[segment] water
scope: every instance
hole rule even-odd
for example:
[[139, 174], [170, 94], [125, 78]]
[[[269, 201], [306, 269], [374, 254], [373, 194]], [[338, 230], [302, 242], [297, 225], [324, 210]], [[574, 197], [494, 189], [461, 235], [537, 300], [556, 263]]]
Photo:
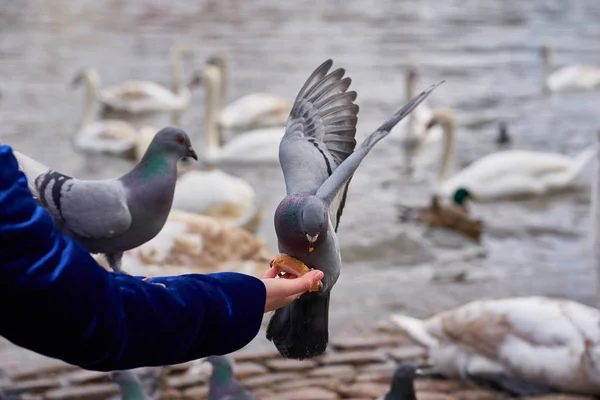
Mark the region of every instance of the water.
[[[83, 158], [73, 152], [69, 140], [81, 116], [83, 94], [67, 87], [76, 72], [87, 65], [97, 68], [105, 85], [129, 79], [148, 79], [169, 84], [168, 49], [174, 43], [186, 44], [194, 52], [198, 68], [213, 51], [226, 50], [231, 56], [232, 78], [230, 100], [250, 92], [269, 91], [293, 98], [310, 72], [330, 56], [352, 76], [360, 107], [359, 141], [401, 105], [404, 97], [404, 71], [410, 64], [419, 67], [422, 88], [442, 79], [447, 81], [429, 98], [429, 105], [453, 107], [457, 120], [457, 165], [464, 165], [495, 150], [494, 140], [499, 119], [507, 121], [516, 148], [575, 154], [593, 142], [600, 122], [596, 106], [600, 93], [569, 94], [550, 99], [541, 94], [543, 70], [539, 49], [544, 40], [555, 44], [557, 64], [587, 63], [600, 65], [600, 7], [596, 0], [568, 1], [506, 1], [452, 0], [443, 2], [408, 0], [402, 1], [346, 0], [277, 2], [270, 0], [209, 0], [192, 2], [128, 1], [21, 0], [0, 2], [0, 121], [0, 140], [67, 174], [92, 178], [116, 176], [130, 167], [126, 161], [113, 160], [103, 163], [103, 169], [89, 170]], [[424, 316], [476, 298], [536, 294], [560, 296], [594, 304], [595, 282], [586, 239], [589, 223], [589, 193], [558, 195], [536, 200], [478, 205], [472, 211], [489, 225], [482, 250], [447, 232], [427, 232], [421, 227], [396, 223], [396, 204], [426, 200], [427, 187], [402, 176], [398, 132], [371, 153], [353, 179], [339, 234], [346, 263], [332, 300], [332, 330], [338, 332], [365, 329], [392, 310]], [[280, 169], [225, 169], [250, 181], [271, 206], [260, 233], [275, 251], [271, 214], [284, 193]], [[192, 105], [183, 118], [183, 127], [201, 144], [204, 94], [201, 89], [194, 92]], [[465, 268], [481, 277], [467, 284], [431, 278], [454, 268]]]

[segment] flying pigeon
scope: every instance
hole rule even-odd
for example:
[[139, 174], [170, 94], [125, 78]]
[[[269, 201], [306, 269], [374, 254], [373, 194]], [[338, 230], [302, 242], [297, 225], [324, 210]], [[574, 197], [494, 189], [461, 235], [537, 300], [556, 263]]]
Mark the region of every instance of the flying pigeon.
[[[305, 270], [295, 272], [301, 275], [309, 268], [316, 268], [325, 272], [320, 290], [305, 293], [289, 305], [276, 310], [269, 323], [266, 337], [273, 342], [280, 353], [284, 358], [303, 359], [318, 356], [326, 350], [328, 339], [328, 313], [330, 293], [340, 274], [341, 258], [336, 234], [346, 199], [349, 183], [358, 166], [374, 145], [389, 134], [390, 130], [428, 96], [442, 82], [432, 86], [414, 98], [362, 142], [356, 150], [356, 126], [359, 107], [354, 102], [357, 95], [354, 91], [347, 92], [351, 82], [349, 77], [344, 78], [345, 70], [340, 68], [328, 73], [333, 64], [332, 60], [327, 60], [314, 71], [301, 89], [292, 108], [279, 149], [279, 157], [285, 181], [287, 194], [275, 211], [274, 222], [280, 252], [301, 261]], [[280, 271], [291, 273], [284, 269], [285, 265], [275, 265]]]
[[414, 379], [422, 374], [421, 370], [414, 364], [409, 362], [403, 362], [397, 367], [392, 380], [390, 391], [384, 396], [377, 400], [416, 400], [414, 384]]
[[111, 379], [119, 385], [122, 400], [151, 400], [152, 398], [145, 393], [139, 378], [130, 370], [124, 370], [122, 371], [112, 371], [110, 374]]
[[213, 369], [210, 381], [208, 400], [259, 400], [258, 397], [254, 396], [239, 383], [234, 376], [231, 364], [229, 360], [226, 356], [210, 356], [205, 359], [212, 365]]
[[56, 227], [65, 234], [71, 237], [85, 247], [90, 253], [103, 253], [113, 271], [121, 271], [121, 260], [124, 251], [137, 247], [150, 240], [157, 235], [164, 225], [171, 208], [177, 175], [177, 161], [183, 157], [190, 157], [198, 160], [187, 133], [179, 129], [167, 127], [157, 133], [139, 163], [128, 173], [117, 179], [97, 180], [79, 180], [52, 170], [40, 163], [16, 151], [14, 153], [21, 169], [27, 177], [30, 190], [40, 205], [47, 209], [52, 216]]

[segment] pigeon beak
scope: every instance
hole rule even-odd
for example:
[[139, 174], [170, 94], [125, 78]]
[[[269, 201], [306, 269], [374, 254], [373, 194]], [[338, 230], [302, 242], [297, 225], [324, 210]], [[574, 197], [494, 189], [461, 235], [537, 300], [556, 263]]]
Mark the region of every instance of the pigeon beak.
[[308, 234], [306, 234], [307, 239], [309, 242], [309, 253], [315, 250], [313, 244], [317, 241], [319, 234], [317, 233], [316, 235], [312, 236]]
[[418, 377], [419, 376], [424, 376], [424, 372], [421, 368], [417, 368], [415, 371], [415, 375]]
[[192, 147], [189, 147], [188, 152], [188, 156], [198, 161], [198, 157], [195, 151]]

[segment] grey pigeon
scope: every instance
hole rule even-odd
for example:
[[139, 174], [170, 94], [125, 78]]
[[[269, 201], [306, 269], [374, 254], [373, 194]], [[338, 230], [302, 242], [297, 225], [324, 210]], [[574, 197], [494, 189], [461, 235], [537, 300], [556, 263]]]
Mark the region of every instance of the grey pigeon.
[[171, 208], [177, 175], [177, 161], [183, 157], [191, 157], [197, 160], [197, 156], [186, 133], [178, 128], [166, 127], [156, 134], [141, 160], [131, 171], [117, 179], [95, 180], [79, 180], [57, 172], [18, 152], [14, 152], [20, 167], [28, 178], [28, 185], [39, 204], [46, 208], [53, 217], [57, 228], [84, 246], [89, 252], [104, 254], [111, 268], [116, 271], [121, 271], [121, 260], [124, 251], [137, 247], [155, 237], [163, 227]]
[[232, 367], [229, 359], [225, 356], [210, 356], [205, 359], [211, 364], [213, 368], [210, 380], [209, 389], [208, 400], [259, 400], [258, 397], [254, 396], [239, 383], [234, 376]]
[[111, 379], [119, 385], [122, 400], [151, 400], [151, 397], [147, 396], [143, 389], [140, 379], [130, 370], [126, 370], [122, 371], [114, 371], [110, 373]]
[[388, 135], [391, 129], [406, 116], [434, 90], [437, 85], [432, 86], [414, 98], [374, 132], [355, 150], [355, 141], [358, 106], [353, 103], [356, 98], [356, 92], [347, 90], [351, 82], [349, 77], [343, 78], [345, 71], [341, 68], [329, 73], [333, 60], [327, 60], [313, 72], [299, 92], [289, 116], [285, 132], [279, 147], [279, 157], [285, 181], [287, 194], [275, 211], [274, 223], [280, 252], [300, 260], [310, 268], [320, 269], [325, 273], [320, 291], [305, 293], [289, 305], [276, 310], [269, 323], [266, 337], [273, 342], [284, 358], [303, 359], [320, 355], [326, 350], [328, 339], [328, 310], [331, 290], [340, 275], [341, 259], [336, 233], [345, 203], [349, 182], [361, 162], [375, 144]]
[[416, 400], [414, 384], [414, 379], [422, 374], [421, 370], [414, 364], [409, 362], [404, 362], [399, 365], [394, 374], [389, 392], [384, 396], [377, 400]]

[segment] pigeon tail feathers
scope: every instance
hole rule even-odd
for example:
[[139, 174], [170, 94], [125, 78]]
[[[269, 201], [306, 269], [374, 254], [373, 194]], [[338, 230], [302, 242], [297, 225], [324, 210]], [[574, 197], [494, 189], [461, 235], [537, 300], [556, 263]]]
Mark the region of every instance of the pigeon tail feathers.
[[275, 311], [269, 323], [267, 330], [267, 339], [273, 341], [280, 354], [285, 358], [301, 360], [318, 356], [325, 352], [328, 342], [328, 317], [330, 292], [325, 293], [317, 292], [315, 293], [306, 293], [290, 304]]

